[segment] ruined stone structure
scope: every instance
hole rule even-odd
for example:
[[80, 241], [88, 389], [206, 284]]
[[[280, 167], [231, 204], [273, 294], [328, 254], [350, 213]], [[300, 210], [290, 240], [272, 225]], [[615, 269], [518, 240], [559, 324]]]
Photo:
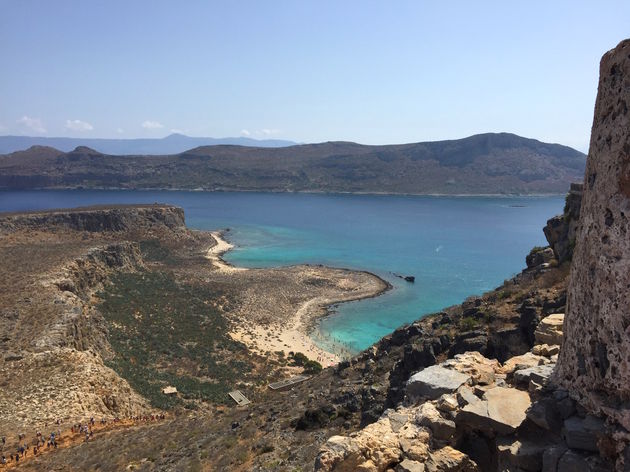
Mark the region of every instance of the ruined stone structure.
[[584, 185], [584, 192], [568, 293], [568, 303], [564, 326], [565, 337], [558, 364], [557, 380], [590, 411], [606, 415], [630, 430], [630, 111], [630, 40], [626, 40], [603, 56], [600, 66], [600, 79]]

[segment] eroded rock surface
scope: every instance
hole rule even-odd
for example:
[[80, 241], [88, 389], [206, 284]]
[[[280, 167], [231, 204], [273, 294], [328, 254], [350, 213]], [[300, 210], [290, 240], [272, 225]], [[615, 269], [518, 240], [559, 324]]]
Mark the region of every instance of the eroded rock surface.
[[630, 397], [630, 248], [630, 40], [626, 40], [603, 56], [600, 66], [600, 78], [585, 178], [580, 220], [568, 291], [567, 309], [564, 327], [565, 337], [558, 364], [558, 379], [591, 411], [600, 411], [618, 420], [626, 429], [630, 429], [630, 409], [627, 402]]

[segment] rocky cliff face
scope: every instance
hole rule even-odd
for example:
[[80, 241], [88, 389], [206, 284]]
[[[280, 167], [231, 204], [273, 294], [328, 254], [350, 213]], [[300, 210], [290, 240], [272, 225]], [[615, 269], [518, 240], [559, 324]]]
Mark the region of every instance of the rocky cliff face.
[[105, 320], [95, 306], [95, 295], [114, 274], [121, 271], [134, 272], [146, 267], [137, 241], [129, 241], [136, 233], [151, 236], [164, 233], [176, 239], [186, 233], [183, 210], [177, 207], [162, 205], [138, 206], [102, 207], [0, 215], [0, 253], [4, 262], [0, 287], [0, 379], [5, 379], [0, 392], [0, 428], [14, 427], [27, 428], [34, 424], [50, 422], [60, 418], [79, 418], [87, 412], [91, 415], [124, 416], [151, 411], [149, 403], [104, 362], [112, 356]]
[[73, 230], [93, 232], [130, 230], [140, 227], [148, 227], [154, 225], [163, 225], [170, 229], [183, 228], [185, 224], [185, 218], [183, 209], [175, 206], [154, 204], [156, 205], [132, 205], [82, 208], [67, 210], [37, 211], [38, 212], [0, 215], [0, 231], [14, 231], [18, 229], [35, 228], [49, 228], [60, 227]]
[[568, 309], [565, 325], [566, 338], [561, 352], [557, 377], [589, 410], [601, 412], [620, 421], [626, 429], [630, 429], [630, 252], [630, 111], [630, 40], [625, 40], [603, 57], [600, 66], [600, 79], [585, 179], [580, 226], [578, 230], [568, 293]]
[[575, 245], [576, 235], [580, 213], [583, 190], [583, 185], [580, 183], [572, 183], [566, 198], [566, 202], [563, 214], [555, 216], [548, 220], [547, 224], [543, 229], [546, 238], [556, 258], [561, 262], [572, 259], [573, 251]]

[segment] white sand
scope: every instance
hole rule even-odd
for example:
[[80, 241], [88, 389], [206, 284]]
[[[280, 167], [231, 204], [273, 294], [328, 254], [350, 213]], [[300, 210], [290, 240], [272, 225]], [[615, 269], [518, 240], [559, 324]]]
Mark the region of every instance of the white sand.
[[225, 262], [221, 256], [234, 247], [234, 246], [222, 238], [221, 232], [211, 232], [212, 237], [216, 240], [216, 244], [208, 250], [206, 256], [219, 271], [229, 273], [247, 270], [246, 268], [237, 268]]
[[[287, 356], [289, 352], [302, 353], [310, 359], [319, 362], [325, 367], [337, 364], [341, 360], [338, 356], [319, 348], [306, 333], [308, 320], [314, 315], [314, 310], [319, 311], [333, 301], [324, 299], [314, 298], [302, 304], [291, 318], [283, 324], [273, 324], [265, 326], [256, 325], [245, 320], [239, 322], [240, 326], [230, 333], [232, 338], [244, 343], [253, 351], [263, 355], [267, 352], [283, 351]], [[206, 256], [218, 270], [227, 273], [232, 273], [249, 269], [234, 267], [226, 262], [220, 257], [235, 246], [223, 239], [221, 232], [210, 232], [217, 243], [207, 251]]]
[[341, 359], [336, 355], [319, 348], [306, 333], [308, 320], [313, 316], [313, 310], [319, 311], [330, 302], [324, 299], [315, 298], [303, 303], [293, 316], [282, 325], [276, 324], [265, 326], [256, 325], [246, 322], [231, 333], [233, 339], [243, 342], [252, 350], [262, 355], [268, 352], [283, 351], [287, 356], [289, 352], [301, 353], [310, 359], [318, 362], [325, 367], [336, 365]]

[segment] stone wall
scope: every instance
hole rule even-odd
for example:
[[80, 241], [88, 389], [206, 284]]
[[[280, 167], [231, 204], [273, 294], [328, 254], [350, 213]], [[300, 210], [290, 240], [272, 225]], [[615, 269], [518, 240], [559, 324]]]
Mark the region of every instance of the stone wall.
[[600, 78], [584, 185], [584, 192], [567, 297], [567, 312], [564, 323], [565, 340], [561, 352], [556, 375], [559, 382], [590, 411], [603, 414], [615, 419], [630, 431], [630, 112], [630, 40], [626, 40], [603, 56], [600, 66]]

